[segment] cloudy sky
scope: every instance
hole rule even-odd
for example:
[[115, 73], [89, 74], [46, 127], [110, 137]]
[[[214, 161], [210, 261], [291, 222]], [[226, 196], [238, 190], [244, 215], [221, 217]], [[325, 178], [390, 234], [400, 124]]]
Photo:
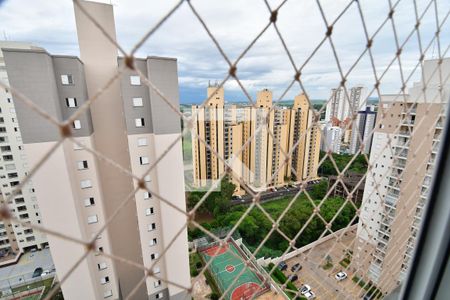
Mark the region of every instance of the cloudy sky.
[[[223, 58], [194, 15], [186, 1], [171, 17], [139, 50], [138, 56], [156, 55], [177, 57], [179, 66], [179, 79], [182, 104], [204, 101], [208, 81], [222, 80], [226, 76], [228, 68]], [[65, 54], [78, 55], [79, 51], [77, 43], [72, 0], [0, 0], [0, 36], [9, 40], [26, 41], [45, 48], [52, 54]], [[270, 14], [263, 0], [191, 0], [194, 6], [231, 60], [235, 60], [268, 22]], [[238, 64], [238, 76], [252, 97], [262, 88], [272, 89], [276, 100], [280, 97], [294, 76], [295, 72], [272, 25]], [[279, 11], [277, 24], [296, 65], [301, 66], [323, 39], [326, 31], [325, 24], [316, 1], [312, 0], [288, 0]], [[130, 50], [134, 45], [177, 1], [171, 0], [112, 0], [115, 12], [117, 36], [119, 42], [125, 50]], [[346, 73], [362, 53], [366, 44], [363, 27], [356, 3], [352, 4], [334, 27], [332, 37], [342, 71]], [[329, 97], [330, 89], [338, 85], [340, 81], [340, 74], [330, 43], [326, 41], [303, 69], [302, 78], [306, 90], [312, 99], [324, 99]], [[412, 72], [420, 56], [418, 38], [415, 33], [405, 46], [401, 56], [401, 68], [397, 61], [383, 77], [381, 87], [382, 93], [396, 93], [401, 87], [400, 74], [402, 69], [405, 79]], [[390, 21], [375, 36], [372, 50], [377, 74], [381, 75], [395, 55], [396, 49], [393, 27]], [[414, 1], [400, 0], [394, 15], [396, 33], [400, 44], [404, 42], [416, 24]], [[366, 0], [360, 2], [369, 35], [373, 35], [386, 18], [389, 11], [389, 0]], [[374, 83], [374, 75], [369, 55], [365, 54], [351, 71], [348, 80], [348, 85], [363, 84], [371, 88]], [[420, 38], [423, 49], [428, 46], [436, 30], [435, 8], [432, 4], [422, 18], [420, 29]], [[332, 23], [350, 1], [346, 0], [320, 0], [327, 22]], [[235, 81], [231, 80], [225, 85], [227, 101], [246, 101], [245, 97]], [[441, 51], [446, 51], [450, 41], [450, 20], [446, 21], [441, 30]], [[437, 0], [438, 21], [442, 22], [450, 8], [450, 0]], [[434, 42], [426, 54], [427, 58], [438, 58], [439, 46]], [[430, 0], [416, 0], [418, 14], [422, 15]], [[301, 91], [297, 83], [289, 90], [283, 99], [290, 99]], [[413, 75], [408, 85], [419, 78], [419, 69]], [[278, 6], [281, 1], [268, 1], [272, 8]]]

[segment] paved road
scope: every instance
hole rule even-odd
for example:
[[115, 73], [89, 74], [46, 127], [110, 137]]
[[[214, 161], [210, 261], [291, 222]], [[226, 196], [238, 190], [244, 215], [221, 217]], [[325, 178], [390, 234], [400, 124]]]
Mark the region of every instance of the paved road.
[[[290, 195], [292, 196], [296, 195], [299, 191], [301, 187], [290, 187], [287, 189], [283, 188], [279, 188], [278, 190], [273, 192], [271, 191], [262, 192], [260, 197], [260, 201], [263, 202], [268, 202], [277, 199], [281, 197]], [[241, 199], [233, 200], [231, 201], [232, 205], [249, 204], [252, 202], [252, 197], [249, 195], [244, 195]], [[305, 189], [308, 191], [312, 189], [313, 185], [314, 184], [309, 184], [307, 188]]]
[[23, 254], [18, 263], [10, 266], [0, 268], [0, 289], [4, 289], [9, 287], [12, 285], [16, 285], [26, 281], [30, 280], [34, 271], [37, 267], [41, 267], [45, 270], [53, 269], [53, 263], [49, 249], [45, 249], [32, 253], [30, 252]]

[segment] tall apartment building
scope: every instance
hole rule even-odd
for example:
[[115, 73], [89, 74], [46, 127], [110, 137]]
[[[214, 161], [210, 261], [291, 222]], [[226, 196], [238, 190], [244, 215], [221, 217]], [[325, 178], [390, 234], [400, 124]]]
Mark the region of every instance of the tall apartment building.
[[348, 100], [343, 87], [341, 87], [332, 89], [330, 99], [327, 103], [326, 109], [325, 120], [327, 122], [331, 122], [334, 126], [338, 126], [342, 122], [348, 122], [352, 117], [357, 112], [366, 107], [367, 100], [366, 97], [367, 92], [367, 88], [360, 86], [356, 86], [348, 90]]
[[[299, 94], [294, 99], [294, 104], [290, 113], [290, 119], [291, 119], [289, 131], [290, 131], [289, 144], [289, 152], [293, 147], [294, 149], [290, 163], [292, 170], [293, 171], [287, 170], [287, 176], [296, 181], [307, 180], [312, 180], [318, 177], [317, 172], [319, 160], [321, 140], [321, 131], [318, 123], [314, 123], [313, 112], [310, 108], [308, 100], [304, 94]], [[294, 146], [298, 143], [298, 147]]]
[[[210, 99], [204, 107], [192, 105], [192, 113], [195, 121], [193, 125], [193, 129], [196, 134], [192, 136], [192, 140], [193, 162], [194, 166], [193, 171], [194, 186], [198, 187], [207, 185], [212, 181], [219, 179], [225, 168], [225, 163], [221, 158], [234, 164], [233, 170], [236, 172], [241, 169], [240, 159], [232, 160], [232, 154], [238, 154], [239, 138], [242, 134], [242, 124], [237, 124], [237, 106], [225, 107], [224, 90], [216, 85], [209, 85], [207, 89], [207, 99]], [[232, 176], [232, 179], [237, 187], [236, 193], [239, 193], [239, 184]], [[198, 137], [201, 137], [205, 143], [203, 143], [199, 141]], [[211, 147], [206, 147], [205, 142], [206, 144]], [[237, 156], [241, 157], [241, 154]]]
[[[366, 181], [352, 264], [360, 276], [372, 281], [384, 292], [389, 293], [403, 281], [410, 263], [428, 192], [431, 182], [445, 117], [445, 112], [450, 94], [450, 84], [448, 80], [450, 74], [450, 59], [444, 59], [440, 71], [434, 72], [438, 64], [438, 60], [425, 61], [423, 67], [424, 78], [409, 90], [409, 95], [404, 99], [403, 95], [386, 95], [381, 98], [379, 111], [384, 108], [386, 112], [375, 129], [370, 156], [370, 162], [373, 167], [369, 172]], [[448, 79], [441, 86], [439, 77]], [[422, 82], [428, 83], [424, 94]], [[442, 86], [442, 95], [439, 91]], [[383, 114], [379, 113], [378, 118]]]
[[[325, 142], [322, 147], [339, 154], [344, 147], [346, 151], [351, 147], [351, 136], [354, 135], [351, 124], [353, 119], [361, 109], [365, 109], [367, 101], [366, 96], [367, 92], [367, 88], [360, 86], [355, 86], [347, 91], [348, 96], [347, 96], [343, 87], [332, 89], [330, 99], [326, 104], [325, 122], [330, 125], [325, 128], [328, 139], [326, 147], [325, 146]], [[336, 138], [339, 134], [339, 133], [336, 127], [341, 127], [342, 129], [340, 141]]]
[[334, 153], [340, 154], [341, 150], [341, 145], [343, 137], [343, 131], [344, 131], [341, 127], [337, 126], [333, 126], [332, 127], [330, 123], [324, 126], [323, 132], [324, 138], [322, 142], [321, 149], [326, 152], [330, 151]]
[[[71, 125], [71, 136], [80, 143], [95, 149], [114, 162], [138, 176], [143, 176], [153, 162], [162, 155], [180, 133], [180, 121], [170, 107], [132, 71], [126, 71], [120, 79], [112, 83]], [[93, 238], [138, 185], [132, 178], [69, 140], [64, 140], [32, 178], [45, 226], [72, 237], [88, 241]], [[3, 49], [10, 84], [60, 122], [66, 120], [111, 79], [124, 60], [117, 57], [117, 49], [75, 4], [75, 15], [81, 57], [52, 55], [41, 49]], [[97, 237], [95, 246], [99, 252], [109, 253], [153, 270], [156, 275], [186, 287], [190, 286], [186, 231], [174, 238], [185, 224], [185, 216], [147, 191], [140, 189]], [[136, 287], [135, 299], [183, 299], [187, 296], [185, 290], [152, 277], [147, 277], [144, 284], [138, 285], [145, 275], [143, 270], [129, 264], [90, 253], [61, 285], [65, 299], [123, 299]], [[26, 154], [32, 167], [61, 139], [59, 129], [35, 113], [21, 101], [14, 101]], [[181, 210], [185, 210], [183, 172], [173, 172], [183, 168], [181, 143], [177, 143], [144, 179], [148, 188]], [[177, 63], [175, 59], [159, 57], [135, 59], [135, 66], [150, 78], [175, 106], [179, 106]], [[62, 278], [85, 252], [85, 247], [54, 236], [47, 236], [58, 276]], [[116, 38], [112, 5], [90, 2], [80, 2], [111, 37]]]
[[[24, 149], [21, 132], [17, 119], [12, 94], [8, 89], [0, 89], [0, 150], [1, 154], [0, 161], [0, 203], [4, 204], [16, 186], [20, 184], [21, 178], [25, 177], [29, 169], [28, 161]], [[40, 249], [48, 244], [44, 233], [37, 232], [30, 228], [23, 227], [22, 225], [13, 223], [8, 220], [2, 220], [0, 223], [0, 265], [10, 264], [17, 261], [22, 253], [28, 250], [39, 248]], [[10, 210], [17, 218], [26, 223], [41, 224], [41, 217], [38, 204], [32, 182], [28, 182], [13, 199], [6, 203]], [[0, 48], [7, 48], [12, 47], [20, 49], [32, 49], [33, 47], [29, 43], [7, 42], [0, 42]], [[7, 84], [9, 82], [2, 50], [0, 50], [0, 79]]]
[[[224, 90], [215, 86], [209, 86], [208, 91], [208, 98], [217, 90], [216, 95], [203, 107], [193, 105], [192, 110], [193, 116], [198, 115], [194, 122], [193, 147], [194, 181], [198, 186], [202, 186], [209, 180], [215, 180], [225, 171], [225, 163], [214, 154], [215, 151], [229, 162], [235, 175], [242, 176], [243, 181], [254, 191], [264, 190], [271, 186], [281, 186], [292, 180], [298, 181], [317, 178], [317, 166], [319, 157], [320, 137], [320, 129], [312, 125], [313, 115], [309, 109], [309, 105], [304, 94], [296, 97], [292, 108], [281, 107], [272, 108], [272, 92], [266, 89], [258, 92], [255, 107], [238, 107], [234, 105], [224, 105]], [[296, 145], [292, 158], [285, 164], [287, 154]], [[235, 193], [241, 193], [238, 180], [233, 179], [238, 188]], [[201, 140], [206, 141], [213, 151], [209, 151]]]
[[373, 106], [367, 106], [364, 111], [359, 111], [356, 117], [356, 119], [352, 126], [351, 137], [349, 152], [351, 154], [356, 154], [358, 151], [361, 145], [360, 141], [363, 141], [364, 148], [362, 149], [362, 153], [369, 154], [371, 148], [372, 142], [372, 132], [374, 128], [376, 119], [376, 113]]

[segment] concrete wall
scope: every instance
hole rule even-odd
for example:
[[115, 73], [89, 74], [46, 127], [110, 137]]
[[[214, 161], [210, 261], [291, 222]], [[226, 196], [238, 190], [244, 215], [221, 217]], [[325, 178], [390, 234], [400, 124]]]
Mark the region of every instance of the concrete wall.
[[[91, 106], [92, 119], [95, 130], [94, 141], [95, 149], [126, 169], [131, 169], [129, 154], [125, 150], [128, 143], [119, 81], [115, 81], [99, 97]], [[74, 5], [81, 59], [84, 63], [88, 94], [93, 95], [111, 79], [117, 71], [117, 49], [82, 11], [78, 6]], [[138, 222], [129, 222], [136, 218], [136, 206], [134, 201], [129, 201], [127, 205], [122, 208], [108, 227], [115, 234], [111, 236], [112, 251], [116, 255], [141, 265], [143, 264], [141, 251]], [[105, 200], [104, 205], [106, 217], [111, 216], [133, 190], [133, 184], [130, 177], [104, 161], [99, 161], [98, 164], [103, 195]], [[145, 273], [141, 270], [128, 264], [116, 262], [116, 268], [120, 294], [126, 296], [137, 286]], [[115, 27], [112, 5], [83, 1], [82, 4], [111, 37], [115, 40]], [[135, 295], [135, 299], [144, 299], [147, 295], [145, 287], [141, 284]]]

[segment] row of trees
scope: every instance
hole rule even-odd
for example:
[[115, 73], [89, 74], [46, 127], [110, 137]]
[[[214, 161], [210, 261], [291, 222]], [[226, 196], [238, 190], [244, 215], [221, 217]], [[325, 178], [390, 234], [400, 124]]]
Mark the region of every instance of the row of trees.
[[[320, 217], [316, 215], [310, 220], [314, 207], [310, 200], [302, 193], [279, 222], [279, 229], [291, 239], [296, 238], [295, 243], [298, 248], [319, 239], [323, 234], [329, 234], [325, 230], [325, 222], [330, 222], [344, 204], [345, 200], [339, 197], [327, 198], [320, 207]], [[235, 186], [228, 182], [222, 182], [222, 188], [220, 192], [213, 192], [200, 207], [202, 211], [212, 212], [215, 220], [201, 224], [208, 230], [234, 226], [239, 220], [248, 207], [243, 205], [231, 206], [230, 200]], [[240, 223], [238, 230], [244, 241], [252, 251], [257, 248], [272, 229], [272, 221], [256, 206]], [[270, 234], [268, 239], [258, 253], [257, 257], [279, 256], [288, 248], [288, 242], [279, 232], [275, 231]], [[355, 216], [355, 208], [348, 202], [334, 220], [332, 224], [331, 230], [336, 231], [348, 225]], [[261, 204], [273, 220], [277, 220], [292, 199], [292, 196]], [[323, 181], [308, 192], [314, 200], [314, 204], [319, 205], [327, 190], [327, 182]], [[194, 207], [204, 193], [191, 193], [188, 198], [188, 207]], [[199, 229], [189, 231], [189, 238], [193, 239], [204, 235]], [[295, 235], [307, 224], [297, 239]]]

